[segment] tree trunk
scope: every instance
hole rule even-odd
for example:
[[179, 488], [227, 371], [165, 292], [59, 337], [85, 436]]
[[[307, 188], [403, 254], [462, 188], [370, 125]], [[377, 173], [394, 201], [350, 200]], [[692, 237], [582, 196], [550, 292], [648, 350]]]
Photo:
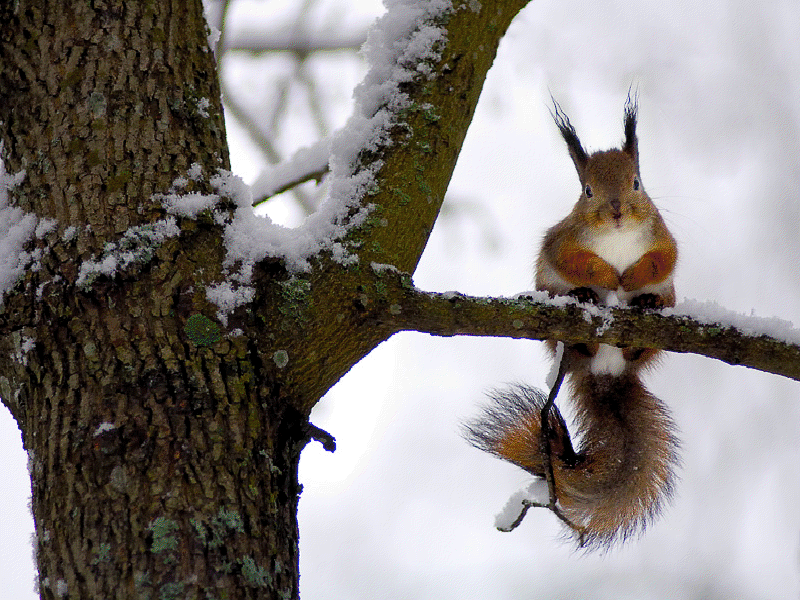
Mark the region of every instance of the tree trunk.
[[[156, 192], [168, 191], [174, 179], [198, 163], [206, 173], [229, 167], [213, 54], [208, 50], [202, 2], [27, 2], [3, 3], [0, 102], [7, 171], [25, 171], [25, 182], [13, 191], [16, 205], [44, 220], [36, 242], [37, 263], [6, 297], [3, 307], [2, 395], [20, 425], [30, 457], [40, 592], [43, 598], [289, 598], [298, 596], [297, 464], [304, 437], [303, 416], [287, 402], [277, 402], [275, 386], [247, 336], [224, 335], [205, 296], [204, 284], [220, 274], [223, 253], [220, 227], [191, 223], [182, 228], [180, 237], [166, 238], [161, 230], [169, 226]], [[111, 256], [110, 241], [134, 258], [130, 263], [117, 259], [117, 271], [107, 275], [98, 264]]]
[[22, 0], [0, 3], [0, 123], [5, 171], [25, 177], [9, 190], [10, 204], [3, 208], [8, 231], [28, 243], [5, 248], [0, 331], [0, 394], [19, 424], [30, 459], [40, 595], [44, 598], [298, 598], [297, 471], [300, 451], [311, 437], [332, 442], [307, 422], [312, 406], [352, 365], [398, 328], [374, 316], [376, 307], [393, 314], [401, 308], [387, 305], [378, 262], [413, 273], [435, 220], [484, 79], [503, 31], [524, 2], [506, 1], [481, 14], [479, 5], [430, 14], [437, 25], [452, 27], [446, 49], [435, 67], [440, 78], [419, 77], [401, 84], [410, 100], [389, 133], [393, 141], [360, 154], [353, 172], [375, 167], [382, 183], [370, 191], [371, 219], [354, 227], [342, 242], [357, 254], [357, 264], [341, 264], [327, 251], [316, 255], [308, 272], [291, 272], [278, 256], [253, 264], [251, 301], [221, 316], [207, 292], [237, 266], [226, 263], [225, 232], [238, 207], [221, 193], [213, 207], [191, 217], [170, 215], [164, 203], [169, 194], [212, 194], [209, 176], [229, 167], [218, 85], [200, 0], [149, 3]]

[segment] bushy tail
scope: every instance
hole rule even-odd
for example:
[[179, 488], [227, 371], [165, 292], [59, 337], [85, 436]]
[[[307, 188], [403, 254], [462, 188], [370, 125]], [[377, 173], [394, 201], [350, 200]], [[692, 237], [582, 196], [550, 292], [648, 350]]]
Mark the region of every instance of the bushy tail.
[[[550, 453], [556, 495], [562, 515], [577, 527], [581, 542], [588, 547], [607, 547], [643, 530], [670, 497], [673, 489], [678, 443], [675, 433], [675, 426], [664, 405], [645, 389], [634, 372], [618, 376], [571, 373], [570, 377], [580, 448], [575, 452], [565, 421], [554, 405], [549, 413]], [[491, 402], [477, 418], [465, 426], [465, 438], [475, 446], [513, 463], [538, 477], [544, 477], [545, 460], [541, 434], [541, 412], [548, 398], [538, 390], [520, 384], [490, 394]]]

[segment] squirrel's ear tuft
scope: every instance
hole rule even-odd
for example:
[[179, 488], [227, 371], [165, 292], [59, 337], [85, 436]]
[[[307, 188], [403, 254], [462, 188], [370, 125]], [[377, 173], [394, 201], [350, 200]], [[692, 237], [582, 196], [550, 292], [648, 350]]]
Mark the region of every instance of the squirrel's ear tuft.
[[584, 149], [578, 137], [575, 129], [570, 122], [567, 116], [553, 97], [551, 96], [553, 107], [551, 114], [563, 137], [567, 144], [569, 152], [582, 183], [584, 180], [584, 174], [586, 165], [588, 161], [588, 155]]
[[638, 145], [636, 133], [636, 129], [638, 109], [638, 93], [629, 91], [625, 107], [624, 126], [624, 131], [625, 137], [622, 150], [631, 156], [638, 165]]

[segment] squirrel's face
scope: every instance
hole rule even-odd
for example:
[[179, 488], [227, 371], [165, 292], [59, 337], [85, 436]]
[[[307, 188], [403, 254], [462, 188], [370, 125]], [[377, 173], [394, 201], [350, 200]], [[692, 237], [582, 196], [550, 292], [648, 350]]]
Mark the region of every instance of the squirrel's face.
[[630, 225], [637, 224], [647, 217], [651, 203], [644, 190], [638, 171], [638, 167], [632, 156], [623, 150], [610, 150], [593, 153], [588, 159], [581, 175], [582, 194], [575, 208], [597, 227], [621, 228]]

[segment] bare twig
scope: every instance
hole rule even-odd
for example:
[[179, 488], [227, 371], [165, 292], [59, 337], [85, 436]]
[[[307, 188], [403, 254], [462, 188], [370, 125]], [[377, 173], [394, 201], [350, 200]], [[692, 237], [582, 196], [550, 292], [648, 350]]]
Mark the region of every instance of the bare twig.
[[[282, 159], [276, 143], [274, 133], [280, 131], [282, 122], [286, 119], [294, 82], [303, 87], [309, 103], [310, 113], [323, 138], [328, 133], [323, 110], [317, 94], [313, 79], [306, 70], [306, 62], [316, 49], [312, 46], [307, 48], [297, 47], [294, 52], [295, 58], [293, 70], [273, 83], [274, 101], [270, 110], [265, 111], [267, 116], [257, 118], [241, 104], [231, 89], [223, 84], [225, 92], [224, 96], [228, 113], [239, 122], [262, 151], [270, 164], [279, 164]], [[323, 168], [315, 169], [310, 173], [289, 179], [254, 200], [253, 206], [257, 206], [276, 194], [291, 190], [294, 197], [303, 212], [309, 215], [315, 208], [316, 202], [305, 190], [295, 188], [299, 184], [312, 179], [319, 181], [327, 171], [327, 164]], [[305, 0], [299, 4], [297, 16], [286, 40], [286, 47], [290, 46], [292, 40], [310, 38], [307, 28], [310, 10], [316, 0]], [[226, 20], [228, 5], [227, 1], [222, 10], [222, 36], [219, 43], [219, 48], [230, 49], [227, 41], [233, 34], [224, 27]], [[261, 37], [270, 37], [271, 34], [260, 32]]]
[[[559, 507], [552, 461], [552, 454], [550, 440], [550, 414], [568, 368], [568, 353], [565, 348], [561, 355], [556, 378], [549, 393], [547, 401], [541, 411], [541, 446], [544, 463], [545, 478], [549, 493], [549, 502], [545, 505], [528, 501], [522, 503], [531, 506], [547, 508], [552, 512], [567, 526], [577, 534], [579, 546], [584, 546], [584, 529], [575, 524], [563, 513]], [[518, 520], [522, 520], [523, 514]]]
[[228, 114], [237, 120], [262, 151], [270, 163], [274, 164], [280, 161], [281, 157], [271, 140], [257, 125], [255, 121], [238, 101], [230, 88], [223, 81], [223, 93], [224, 101]]
[[[296, 177], [285, 181], [275, 188], [270, 190], [268, 194], [260, 194], [254, 198], [253, 203], [254, 207], [261, 205], [275, 195], [282, 193], [295, 187], [296, 186], [309, 181], [320, 181], [324, 175], [328, 173], [329, 169], [327, 164], [316, 170], [302, 173]], [[301, 204], [309, 215], [312, 208], [301, 203]]]
[[516, 519], [506, 527], [497, 526], [497, 529], [503, 532], [510, 532], [517, 528], [521, 524], [530, 508], [547, 508], [547, 505], [526, 499], [521, 500], [521, 509]]
[[548, 488], [548, 502], [540, 502], [526, 498], [520, 499], [520, 511], [517, 517], [507, 526], [497, 528], [504, 532], [511, 532], [521, 524], [530, 508], [546, 508], [554, 514], [577, 535], [579, 546], [584, 546], [584, 530], [569, 519], [563, 512], [559, 506], [552, 460], [552, 451], [550, 441], [550, 414], [568, 368], [568, 353], [562, 352], [558, 364], [557, 375], [548, 395], [547, 400], [541, 409], [540, 414], [541, 427], [540, 432], [540, 452], [543, 458], [544, 478]]

